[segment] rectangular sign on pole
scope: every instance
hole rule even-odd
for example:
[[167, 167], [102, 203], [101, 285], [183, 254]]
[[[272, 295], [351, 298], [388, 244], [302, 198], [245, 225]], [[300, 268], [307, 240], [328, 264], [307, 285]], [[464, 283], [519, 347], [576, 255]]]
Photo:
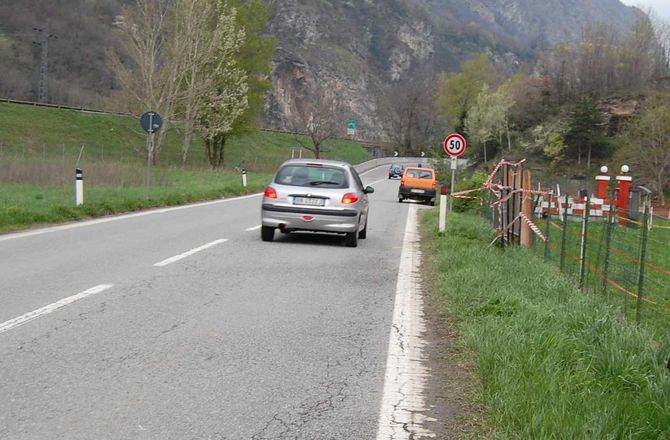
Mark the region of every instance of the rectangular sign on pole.
[[356, 131], [356, 120], [352, 119], [349, 119], [347, 123], [347, 134], [350, 135], [355, 135]]

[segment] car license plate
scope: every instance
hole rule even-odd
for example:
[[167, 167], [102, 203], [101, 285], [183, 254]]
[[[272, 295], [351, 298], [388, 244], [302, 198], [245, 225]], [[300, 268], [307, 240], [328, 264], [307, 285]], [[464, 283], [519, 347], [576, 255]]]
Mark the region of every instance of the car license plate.
[[325, 199], [320, 198], [298, 197], [294, 197], [293, 204], [296, 205], [319, 206], [325, 206]]
[[412, 194], [413, 193], [416, 193], [423, 194], [425, 191], [422, 189], [411, 189]]

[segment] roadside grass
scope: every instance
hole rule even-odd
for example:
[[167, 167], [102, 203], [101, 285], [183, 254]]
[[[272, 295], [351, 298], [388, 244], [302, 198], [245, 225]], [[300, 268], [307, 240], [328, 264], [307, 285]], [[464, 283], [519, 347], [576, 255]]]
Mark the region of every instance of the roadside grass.
[[239, 174], [230, 172], [196, 171], [164, 168], [154, 171], [154, 183], [147, 198], [144, 185], [130, 186], [104, 186], [84, 185], [84, 204], [79, 207], [74, 207], [74, 185], [39, 185], [16, 183], [0, 183], [0, 232], [9, 232], [32, 226], [78, 220], [163, 206], [178, 205], [239, 195], [260, 192], [271, 178], [271, 174], [261, 173], [248, 173], [248, 186], [244, 190]]
[[[6, 103], [0, 103], [0, 160], [16, 159], [47, 162], [57, 160], [74, 168], [78, 160], [80, 165], [101, 161], [113, 161], [143, 165], [145, 158], [146, 135], [139, 126], [139, 119], [131, 116], [120, 116], [90, 113], [73, 110], [48, 108]], [[263, 131], [254, 134], [232, 137], [228, 140], [224, 152], [224, 162], [228, 168], [243, 167], [247, 169], [268, 172], [274, 169], [285, 160], [291, 158], [293, 147], [299, 147], [300, 142], [310, 145], [307, 137], [286, 133]], [[355, 141], [343, 140], [328, 140], [324, 144], [325, 158], [342, 160], [355, 164], [370, 159], [369, 153]], [[161, 166], [180, 166], [181, 131], [178, 124], [172, 124], [168, 130], [160, 158]], [[202, 139], [196, 136], [189, 151], [187, 166], [197, 168], [207, 168], [208, 164]], [[303, 150], [302, 157], [314, 157], [310, 151]]]
[[[262, 191], [275, 169], [291, 156], [314, 157], [310, 151], [296, 149], [300, 143], [308, 143], [307, 137], [284, 133], [265, 131], [229, 139], [224, 150], [226, 168], [212, 171], [208, 166], [202, 140], [196, 137], [191, 147], [187, 167], [181, 167], [180, 154], [181, 133], [178, 126], [172, 125], [167, 134], [159, 165], [152, 168], [152, 187], [148, 198], [145, 193], [145, 135], [135, 117], [98, 114], [79, 111], [0, 103], [0, 232], [7, 232], [32, 226], [80, 219], [168, 205], [174, 205]], [[357, 164], [371, 158], [368, 152], [355, 141], [331, 140], [324, 144], [324, 157]], [[74, 207], [74, 175], [76, 166], [84, 170], [84, 206]], [[248, 186], [245, 190], [241, 184], [241, 167], [247, 170]]]
[[481, 383], [481, 398], [488, 405], [495, 438], [612, 439], [670, 439], [670, 374], [665, 367], [670, 350], [670, 336], [655, 338], [651, 332], [620, 318], [619, 307], [604, 302], [601, 297], [583, 293], [552, 264], [545, 264], [539, 256], [520, 248], [501, 249], [489, 245], [495, 236], [484, 219], [463, 214], [449, 214], [447, 234], [441, 235], [437, 232], [437, 215], [434, 209], [424, 218], [436, 266], [435, 290], [444, 297], [448, 316], [455, 322], [463, 351], [472, 353]]
[[[607, 278], [613, 281], [614, 285], [605, 282], [603, 277], [606, 253], [606, 223], [592, 219], [588, 225], [586, 256], [585, 290], [598, 295], [604, 301], [614, 301], [621, 306], [621, 313], [634, 323], [636, 317], [637, 299], [624, 291], [637, 294], [640, 268], [638, 263], [640, 254], [641, 240], [641, 228], [636, 228], [614, 225], [611, 230], [607, 271]], [[670, 303], [670, 229], [664, 229], [662, 224], [657, 224], [648, 234], [645, 263], [643, 298], [655, 304], [642, 302], [640, 321], [642, 325], [660, 337], [668, 334], [668, 319], [670, 319], [670, 309], [664, 307]], [[537, 223], [542, 230], [549, 233], [551, 243], [548, 258], [556, 267], [560, 266], [560, 257], [562, 242], [562, 231], [557, 228], [567, 226], [565, 272], [575, 279], [579, 278], [581, 235], [581, 222], [571, 221], [564, 223], [557, 219], [552, 221], [552, 226], [547, 230], [546, 220], [538, 219]], [[536, 239], [534, 249], [539, 258], [543, 258], [545, 243]]]

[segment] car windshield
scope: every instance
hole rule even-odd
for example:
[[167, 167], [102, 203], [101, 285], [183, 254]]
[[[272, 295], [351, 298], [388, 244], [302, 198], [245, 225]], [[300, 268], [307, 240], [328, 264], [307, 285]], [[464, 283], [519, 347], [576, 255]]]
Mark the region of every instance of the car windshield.
[[282, 167], [277, 174], [275, 182], [282, 185], [303, 186], [314, 186], [334, 188], [344, 188], [348, 186], [344, 169], [340, 168], [321, 166], [312, 166], [292, 164]]
[[428, 179], [432, 179], [433, 175], [432, 171], [428, 170], [408, 170], [407, 172], [407, 176], [411, 178]]

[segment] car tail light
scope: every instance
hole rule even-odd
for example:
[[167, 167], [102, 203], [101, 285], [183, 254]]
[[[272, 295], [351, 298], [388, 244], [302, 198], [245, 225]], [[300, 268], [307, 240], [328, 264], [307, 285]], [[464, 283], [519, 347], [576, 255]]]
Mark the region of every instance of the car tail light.
[[265, 188], [264, 197], [272, 199], [277, 199], [277, 193], [275, 189], [269, 186]]
[[435, 181], [433, 181], [432, 184], [432, 188], [435, 189], [436, 187], [437, 182]]
[[403, 186], [405, 185], [405, 179], [404, 177], [402, 178], [401, 179], [400, 185]]
[[352, 193], [346, 193], [342, 198], [341, 203], [344, 204], [352, 204], [356, 203], [359, 199], [356, 193], [350, 192]]

